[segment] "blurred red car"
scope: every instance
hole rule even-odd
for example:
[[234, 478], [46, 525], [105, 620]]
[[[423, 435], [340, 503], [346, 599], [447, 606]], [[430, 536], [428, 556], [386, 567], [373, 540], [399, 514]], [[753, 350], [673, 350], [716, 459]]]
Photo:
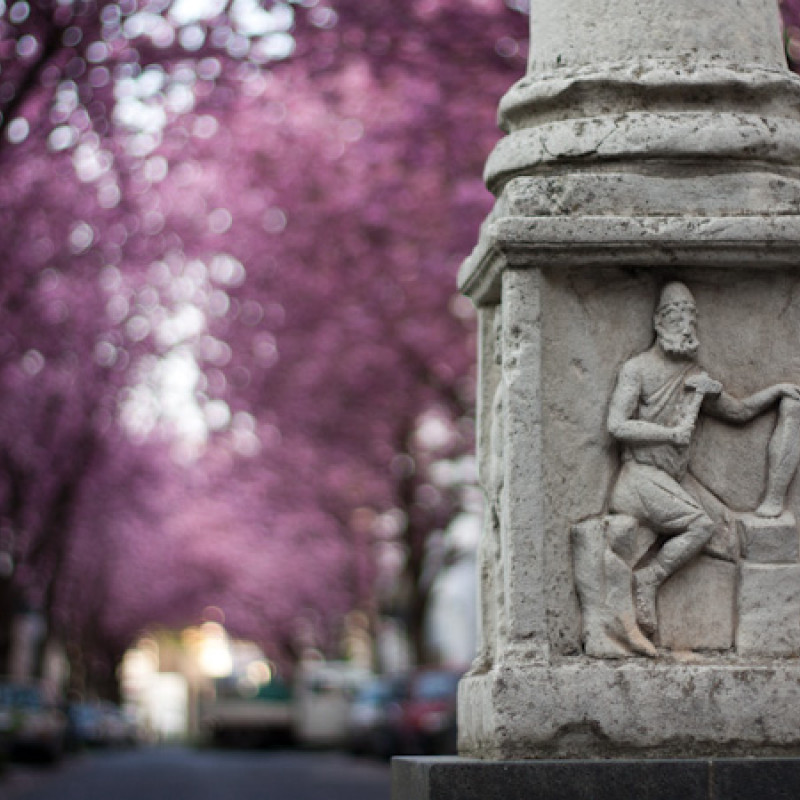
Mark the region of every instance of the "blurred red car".
[[457, 754], [456, 712], [458, 683], [464, 670], [446, 669], [421, 669], [411, 676], [406, 697], [401, 704], [401, 711], [399, 719], [400, 735], [403, 751], [408, 754], [437, 755]]

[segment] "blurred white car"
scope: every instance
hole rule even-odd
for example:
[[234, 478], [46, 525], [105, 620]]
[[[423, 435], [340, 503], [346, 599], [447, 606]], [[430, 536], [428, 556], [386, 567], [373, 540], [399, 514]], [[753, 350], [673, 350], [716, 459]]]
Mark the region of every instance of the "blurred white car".
[[343, 747], [348, 744], [349, 732], [350, 707], [357, 692], [374, 676], [370, 671], [347, 662], [331, 661], [327, 662], [311, 662], [300, 665], [295, 677], [294, 700], [294, 727], [296, 739], [302, 745], [312, 747]]

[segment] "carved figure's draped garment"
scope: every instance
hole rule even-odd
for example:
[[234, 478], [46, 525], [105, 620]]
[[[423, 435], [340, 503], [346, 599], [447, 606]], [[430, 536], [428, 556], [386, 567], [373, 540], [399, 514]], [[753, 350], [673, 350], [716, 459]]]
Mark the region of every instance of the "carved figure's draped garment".
[[[685, 416], [693, 393], [685, 388], [685, 382], [692, 374], [699, 374], [703, 371], [694, 362], [685, 366], [654, 391], [646, 394], [643, 387], [640, 395], [637, 415], [638, 419], [668, 427], [673, 427], [679, 424]], [[681, 446], [665, 443], [658, 444], [627, 444], [623, 447], [622, 458], [624, 462], [632, 460], [640, 464], [652, 466], [662, 470], [677, 481], [681, 481], [686, 473], [691, 456], [692, 446]]]
[[[632, 516], [658, 533], [671, 536], [685, 533], [689, 528], [706, 526], [712, 523], [712, 513], [682, 483], [690, 479], [687, 473], [693, 447], [665, 443], [635, 444], [628, 443], [623, 446], [622, 457], [623, 464], [610, 497], [610, 511]], [[695, 394], [685, 386], [686, 379], [693, 375], [702, 373], [702, 369], [694, 362], [683, 366], [654, 389], [646, 392], [642, 375], [639, 374], [639, 397], [633, 418], [669, 427], [679, 424], [686, 414]], [[636, 365], [641, 369], [645, 365], [640, 362]]]

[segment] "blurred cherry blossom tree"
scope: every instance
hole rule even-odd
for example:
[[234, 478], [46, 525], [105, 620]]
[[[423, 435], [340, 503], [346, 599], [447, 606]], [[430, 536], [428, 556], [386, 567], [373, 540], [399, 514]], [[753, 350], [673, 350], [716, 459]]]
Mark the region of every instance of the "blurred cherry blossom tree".
[[790, 66], [795, 72], [800, 71], [800, 2], [797, 0], [779, 0], [780, 7], [783, 19], [787, 57]]
[[194, 622], [207, 603], [223, 608], [230, 628], [292, 658], [308, 645], [333, 653], [345, 614], [354, 607], [375, 613], [375, 577], [388, 570], [404, 577], [402, 611], [418, 649], [432, 569], [447, 558], [440, 533], [464, 500], [462, 485], [470, 470], [474, 327], [469, 304], [454, 296], [454, 274], [490, 201], [477, 176], [495, 138], [496, 99], [524, 69], [525, 17], [498, 0], [423, 0], [407, 3], [157, 0], [4, 2], [0, 36], [1, 226], [7, 262], [0, 281], [3, 315], [0, 418], [4, 454], [0, 479], [5, 588], [46, 611], [52, 628], [71, 641], [76, 669], [107, 668], [145, 624]]
[[[335, 653], [345, 616], [352, 608], [376, 614], [376, 587], [396, 587], [383, 601], [404, 618], [418, 658], [425, 658], [422, 628], [430, 587], [437, 570], [458, 554], [445, 535], [449, 520], [470, 501], [475, 333], [471, 306], [454, 293], [455, 272], [492, 202], [479, 177], [496, 137], [495, 110], [501, 94], [525, 71], [525, 0], [0, 0], [0, 235], [5, 259], [0, 288], [0, 659], [12, 605], [26, 603], [45, 610], [52, 631], [69, 644], [74, 671], [87, 686], [108, 678], [126, 645], [147, 625], [195, 623], [209, 604], [221, 609], [232, 632], [258, 641], [274, 658], [293, 659], [307, 646]], [[783, 0], [787, 50], [792, 65], [800, 64], [800, 2]]]

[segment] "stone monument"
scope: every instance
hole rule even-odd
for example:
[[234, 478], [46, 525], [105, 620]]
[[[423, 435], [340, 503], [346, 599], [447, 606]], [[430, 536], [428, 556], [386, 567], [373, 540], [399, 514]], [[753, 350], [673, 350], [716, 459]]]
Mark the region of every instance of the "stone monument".
[[[540, 776], [544, 759], [734, 758], [712, 778], [702, 761], [696, 790], [674, 794], [618, 794], [633, 797], [706, 797], [715, 779], [736, 784], [737, 757], [800, 756], [800, 479], [796, 480], [800, 449], [800, 80], [786, 66], [777, 0], [531, 0], [531, 53], [527, 73], [500, 102], [503, 137], [488, 160], [484, 179], [498, 200], [462, 270], [459, 286], [478, 306], [481, 329], [478, 456], [487, 509], [481, 549], [481, 650], [459, 690], [459, 759], [446, 769], [471, 770], [473, 788], [435, 794], [430, 763], [424, 778], [408, 764], [395, 764], [395, 797], [539, 797], [480, 777], [500, 762], [535, 759]], [[788, 761], [794, 779], [800, 787], [800, 762]]]

